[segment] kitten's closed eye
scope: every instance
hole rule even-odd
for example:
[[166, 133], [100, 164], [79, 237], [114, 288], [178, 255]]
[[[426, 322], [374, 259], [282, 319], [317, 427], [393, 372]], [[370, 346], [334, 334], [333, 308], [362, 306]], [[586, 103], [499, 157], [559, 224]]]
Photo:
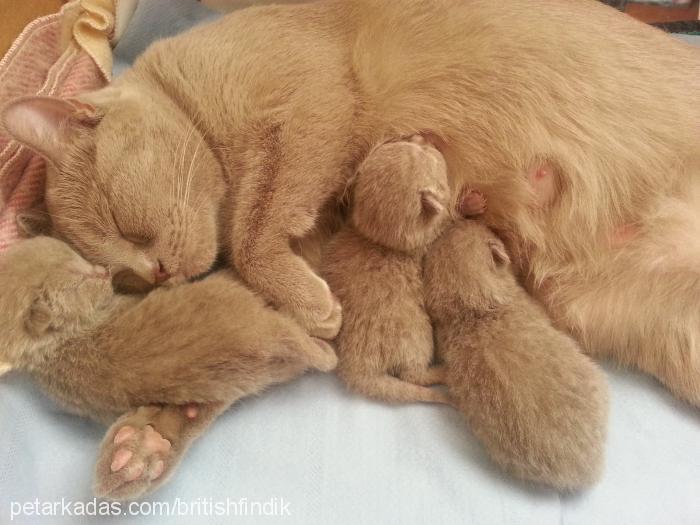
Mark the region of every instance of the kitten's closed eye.
[[503, 245], [498, 242], [494, 241], [489, 241], [489, 247], [491, 251], [492, 257], [497, 267], [501, 267], [506, 265], [510, 263], [510, 259]]
[[434, 217], [441, 213], [444, 209], [444, 207], [440, 202], [436, 193], [430, 190], [423, 190], [421, 193], [421, 204], [423, 216], [429, 219]]
[[53, 317], [52, 313], [50, 309], [41, 298], [37, 298], [33, 303], [26, 316], [25, 321], [25, 325], [27, 329], [33, 336], [38, 337], [44, 334], [52, 327]]

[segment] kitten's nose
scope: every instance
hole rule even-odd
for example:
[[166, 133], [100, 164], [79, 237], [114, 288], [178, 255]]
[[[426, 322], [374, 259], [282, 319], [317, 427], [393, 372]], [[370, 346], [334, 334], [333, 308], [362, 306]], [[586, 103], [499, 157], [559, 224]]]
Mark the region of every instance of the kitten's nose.
[[419, 134], [414, 134], [408, 138], [408, 141], [419, 145], [424, 145], [429, 144], [427, 140], [423, 135]]
[[99, 278], [105, 279], [109, 277], [109, 273], [107, 269], [106, 268], [102, 266], [97, 265], [93, 267], [93, 269], [94, 275]]
[[165, 269], [161, 261], [158, 259], [158, 267], [154, 269], [154, 278], [156, 284], [161, 284], [169, 279], [171, 276]]

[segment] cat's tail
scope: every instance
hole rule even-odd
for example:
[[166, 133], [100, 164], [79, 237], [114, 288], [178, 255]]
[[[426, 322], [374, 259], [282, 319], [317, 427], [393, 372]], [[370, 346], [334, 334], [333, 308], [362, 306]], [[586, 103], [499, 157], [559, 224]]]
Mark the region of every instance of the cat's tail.
[[454, 406], [450, 397], [443, 392], [429, 387], [417, 385], [387, 374], [375, 375], [367, 375], [353, 374], [339, 371], [339, 375], [351, 391], [377, 400], [394, 403], [408, 403], [421, 402], [445, 404]]

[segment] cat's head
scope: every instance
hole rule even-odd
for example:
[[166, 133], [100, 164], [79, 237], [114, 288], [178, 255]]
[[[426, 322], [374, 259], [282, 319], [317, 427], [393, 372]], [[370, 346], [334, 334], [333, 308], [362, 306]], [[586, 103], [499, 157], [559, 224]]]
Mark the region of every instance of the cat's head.
[[445, 160], [438, 150], [418, 136], [407, 140], [385, 143], [375, 148], [360, 165], [355, 178], [351, 217], [352, 224], [360, 233], [375, 243], [401, 251], [412, 251], [427, 247], [439, 234], [450, 215], [449, 207], [450, 197]]
[[103, 267], [90, 264], [62, 241], [48, 237], [37, 237], [14, 244], [0, 256], [0, 338], [0, 374], [12, 368], [18, 368], [29, 365], [42, 349], [48, 349], [59, 339], [66, 338], [93, 324], [99, 312], [109, 305], [114, 296], [109, 274]]
[[509, 256], [502, 241], [485, 225], [479, 221], [462, 219], [452, 224], [431, 247], [424, 261], [424, 273], [426, 306], [433, 319], [453, 318], [468, 310], [482, 312], [491, 310], [510, 300], [515, 283]]
[[71, 244], [89, 261], [109, 268], [111, 272], [132, 271], [146, 281], [155, 284], [170, 279], [180, 281], [206, 272], [214, 261], [217, 249], [217, 223], [218, 205], [224, 189], [219, 164], [198, 130], [172, 102], [145, 88], [138, 92], [119, 87], [109, 87], [77, 99], [64, 100], [46, 97], [29, 97], [16, 100], [5, 107], [2, 116], [3, 125], [13, 137], [38, 152], [48, 160], [46, 203], [53, 225], [53, 233]]

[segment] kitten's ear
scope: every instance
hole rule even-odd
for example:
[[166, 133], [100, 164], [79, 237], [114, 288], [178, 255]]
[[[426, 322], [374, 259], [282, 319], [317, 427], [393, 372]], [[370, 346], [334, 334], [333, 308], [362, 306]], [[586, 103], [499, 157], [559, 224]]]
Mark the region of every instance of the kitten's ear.
[[80, 126], [93, 127], [99, 122], [100, 117], [92, 105], [73, 99], [61, 99], [50, 97], [33, 96], [15, 99], [3, 108], [0, 118], [5, 129], [12, 137], [36, 151], [54, 163], [60, 162], [66, 150], [66, 146], [75, 128]]
[[510, 263], [510, 259], [504, 247], [500, 242], [492, 240], [493, 241], [489, 241], [489, 245], [492, 255], [493, 259], [498, 266], [502, 266], [506, 265]]
[[1, 376], [12, 370], [14, 368], [10, 363], [2, 361], [0, 361], [0, 376]]
[[30, 209], [19, 212], [16, 217], [18, 229], [22, 237], [29, 238], [44, 235], [50, 235], [52, 227], [52, 223], [48, 213], [39, 209]]
[[36, 299], [30, 309], [25, 320], [25, 326], [31, 335], [38, 337], [47, 332], [51, 326], [52, 320], [52, 314], [50, 310], [40, 299]]
[[439, 214], [444, 210], [444, 206], [440, 202], [439, 198], [437, 194], [430, 190], [422, 190], [420, 194], [421, 196], [421, 205], [424, 216], [431, 218]]

